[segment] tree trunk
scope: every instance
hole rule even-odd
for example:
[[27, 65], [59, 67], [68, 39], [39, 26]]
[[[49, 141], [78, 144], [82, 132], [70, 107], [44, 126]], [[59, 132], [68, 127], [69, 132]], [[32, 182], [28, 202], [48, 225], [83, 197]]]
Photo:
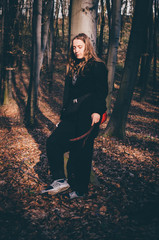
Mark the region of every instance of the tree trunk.
[[33, 7], [33, 13], [32, 34], [32, 47], [31, 66], [30, 81], [28, 93], [28, 99], [26, 109], [26, 116], [25, 116], [27, 124], [34, 125], [35, 123], [35, 119], [37, 108], [38, 90], [40, 79], [40, 72], [46, 47], [47, 43], [49, 26], [51, 13], [52, 12], [53, 0], [48, 2], [44, 12], [43, 19], [43, 25], [42, 22], [42, 0], [34, 0]]
[[50, 24], [50, 20], [52, 12], [53, 5], [53, 1], [51, 1], [49, 0], [46, 5], [43, 12], [43, 16], [42, 20], [43, 18], [42, 25], [42, 37], [41, 41], [42, 39], [41, 47], [42, 53], [44, 53], [46, 48], [48, 37], [49, 28]]
[[30, 82], [29, 86], [28, 99], [26, 110], [26, 119], [27, 123], [32, 125], [35, 124], [35, 117], [37, 108], [37, 104], [38, 88], [40, 79], [40, 75], [41, 55], [41, 32], [42, 12], [42, 0], [34, 0], [33, 7], [33, 14], [32, 33], [32, 46], [31, 65]]
[[1, 56], [0, 54], [1, 58], [0, 67], [1, 67], [0, 82], [0, 106], [3, 102], [3, 81], [4, 77], [3, 74], [4, 76], [3, 65], [4, 63], [3, 62], [4, 58], [3, 60], [4, 52], [4, 19], [5, 13], [4, 15], [5, 11], [5, 0], [3, 0], [2, 5], [2, 20], [0, 21], [2, 21], [1, 25], [2, 23], [1, 38]]
[[33, 9], [33, 2], [29, 0], [28, 0], [29, 8], [28, 20], [29, 28], [30, 32], [31, 31], [31, 27], [33, 19], [32, 21], [32, 19], [33, 13], [32, 15]]
[[71, 40], [71, 18], [72, 8], [72, 4], [73, 0], [70, 0], [69, 11], [69, 20], [68, 33], [68, 55], [69, 53], [70, 46]]
[[155, 0], [155, 1], [154, 5], [155, 3], [154, 16], [155, 14], [154, 19], [154, 28], [153, 43], [153, 49], [154, 57], [153, 72], [153, 89], [155, 90], [157, 85], [156, 82], [156, 76], [157, 60], [157, 1]]
[[101, 57], [103, 52], [103, 35], [105, 23], [105, 16], [104, 11], [105, 13], [104, 8], [104, 2], [105, 1], [101, 0], [101, 21], [100, 34], [99, 38], [98, 53], [99, 57]]
[[[54, 65], [54, 59], [57, 45], [59, 34], [59, 23], [58, 25], [59, 19], [59, 14], [60, 4], [59, 0], [57, 0], [56, 3], [55, 10], [56, 8], [55, 15], [55, 20], [54, 17], [54, 12], [52, 12], [51, 21], [51, 28], [50, 26], [51, 33], [52, 45], [51, 56], [50, 73], [49, 91], [50, 95], [51, 94], [53, 87], [53, 81]], [[55, 27], [53, 26], [55, 25]], [[54, 23], [55, 21], [55, 24]]]
[[108, 18], [108, 22], [109, 32], [109, 38], [110, 40], [110, 36], [111, 22], [111, 17], [112, 13], [111, 15], [111, 9], [110, 4], [111, 6], [110, 1], [112, 0], [106, 0], [106, 5]]
[[87, 0], [89, 1], [82, 0], [80, 1], [76, 0], [72, 0], [71, 22], [71, 39], [80, 33], [83, 33], [87, 34], [90, 38], [95, 49], [96, 45], [97, 26], [97, 14], [98, 0]]
[[3, 39], [2, 54], [3, 59], [1, 67], [1, 84], [0, 89], [1, 87], [0, 96], [0, 104], [7, 104], [12, 97], [12, 95], [11, 90], [12, 92], [11, 83], [11, 79], [8, 78], [11, 76], [11, 72], [7, 73], [12, 69], [13, 71], [14, 58], [13, 53], [13, 49], [15, 38], [14, 32], [15, 28], [14, 29], [17, 12], [18, 6], [18, 0], [14, 1], [14, 2], [10, 0], [5, 1], [5, 0], [3, 2], [3, 10], [2, 8], [3, 14], [2, 22], [3, 24], [2, 29], [3, 33], [2, 38]]
[[128, 47], [126, 59], [124, 69], [123, 75], [121, 80], [121, 84], [117, 97], [112, 114], [107, 126], [106, 130], [106, 134], [110, 136], [115, 136], [119, 138], [123, 138], [125, 135], [125, 129], [128, 112], [130, 105], [131, 101], [138, 70], [140, 57], [141, 56], [143, 41], [144, 43], [144, 36], [147, 20], [149, 16], [151, 10], [152, 0], [138, 0], [136, 2], [131, 32]]
[[53, 79], [54, 67], [54, 63], [55, 49], [56, 51], [54, 44], [54, 5], [53, 8], [50, 21], [50, 33], [51, 47], [50, 45], [51, 51], [51, 59], [49, 69], [50, 75], [49, 82], [50, 80], [49, 85], [49, 93], [53, 92], [52, 91], [53, 85]]
[[62, 34], [63, 48], [65, 45], [64, 39], [65, 35], [64, 33], [65, 21], [65, 3], [66, 5], [65, 1], [61, 0], [60, 1], [62, 16]]
[[110, 114], [111, 110], [111, 102], [113, 90], [114, 80], [115, 70], [117, 58], [117, 54], [118, 50], [119, 40], [121, 25], [121, 0], [114, 0], [112, 6], [112, 23], [110, 32], [110, 36], [108, 54], [107, 64], [108, 74], [108, 87], [107, 106], [107, 113]]
[[153, 10], [151, 5], [151, 13], [148, 20], [148, 25], [147, 30], [145, 36], [145, 48], [143, 52], [142, 60], [141, 65], [141, 69], [140, 73], [139, 84], [141, 85], [140, 100], [143, 101], [145, 97], [147, 86], [148, 79], [151, 65], [153, 48]]
[[125, 24], [125, 20], [128, 6], [128, 0], [125, 0], [124, 2], [124, 4], [122, 0], [122, 4], [121, 9], [123, 6], [123, 4], [125, 5], [123, 11], [121, 18], [121, 28], [120, 35], [120, 39], [122, 39], [123, 27], [124, 29]]
[[59, 0], [56, 1], [56, 5], [55, 10], [56, 8], [55, 15], [55, 22], [54, 37], [54, 45], [55, 47], [57, 43], [57, 39], [59, 36], [59, 16], [60, 4]]
[[12, 71], [16, 70], [13, 68], [9, 68], [8, 66], [5, 70], [5, 74], [4, 85], [5, 83], [4, 88], [4, 93], [3, 104], [9, 104], [9, 100], [12, 99]]

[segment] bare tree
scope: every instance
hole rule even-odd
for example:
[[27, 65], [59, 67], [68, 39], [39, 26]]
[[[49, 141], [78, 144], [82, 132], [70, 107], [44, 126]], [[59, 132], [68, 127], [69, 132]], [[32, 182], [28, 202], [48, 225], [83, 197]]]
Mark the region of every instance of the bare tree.
[[[32, 34], [32, 47], [31, 66], [30, 81], [28, 94], [28, 98], [26, 110], [26, 120], [28, 124], [35, 124], [35, 117], [37, 108], [38, 90], [40, 79], [40, 72], [47, 43], [50, 20], [53, 4], [53, 0], [51, 1], [45, 2], [46, 5], [44, 11], [42, 11], [42, 0], [34, 0], [33, 7], [33, 13]], [[43, 25], [42, 22], [42, 18], [43, 20]]]
[[145, 31], [147, 24], [146, 25], [150, 12], [151, 12], [152, 0], [138, 0], [136, 2], [131, 32], [128, 46], [126, 59], [120, 87], [114, 107], [114, 108], [107, 126], [106, 130], [106, 134], [111, 136], [115, 136], [122, 139], [125, 135], [125, 130], [127, 117], [130, 105], [137, 76], [139, 64], [140, 57], [142, 52], [142, 46], [144, 41]]
[[96, 47], [96, 43], [97, 27], [96, 29], [97, 21], [97, 14], [98, 0], [87, 0], [89, 1], [82, 0], [80, 1], [76, 0], [72, 0], [71, 19], [71, 39], [77, 34], [82, 32], [87, 34], [90, 38], [94, 47]]
[[128, 6], [128, 0], [122, 0], [121, 3], [121, 8], [123, 8], [122, 14], [121, 17], [121, 28], [120, 35], [120, 39], [122, 39], [122, 35], [125, 24], [126, 14]]
[[72, 1], [74, 0], [70, 0], [69, 9], [69, 21], [68, 26], [69, 24], [68, 29], [68, 54], [69, 52], [70, 47], [71, 35], [71, 19], [72, 5]]
[[64, 44], [65, 30], [64, 32], [65, 28], [65, 15], [66, 1], [60, 0], [61, 7], [62, 19], [62, 38]]
[[100, 58], [102, 56], [103, 48], [103, 37], [105, 22], [105, 9], [104, 2], [105, 1], [101, 0], [101, 19], [100, 34], [99, 39], [98, 50], [98, 54]]
[[1, 64], [1, 69], [0, 90], [0, 103], [3, 104], [7, 104], [12, 97], [11, 78], [12, 74], [11, 71], [14, 70], [14, 61], [13, 48], [15, 41], [15, 25], [17, 14], [18, 4], [18, 0], [13, 1], [9, 0], [8, 1], [4, 0], [3, 0], [2, 11], [3, 15], [2, 16], [2, 51], [1, 55], [3, 60]]
[[110, 35], [111, 21], [111, 14], [112, 16], [111, 9], [111, 0], [106, 0], [106, 5], [108, 18], [108, 22], [109, 32], [109, 38], [110, 40]]
[[145, 40], [143, 44], [143, 50], [141, 60], [141, 66], [139, 82], [140, 86], [141, 86], [140, 99], [142, 101], [144, 100], [146, 92], [148, 80], [150, 71], [152, 58], [153, 54], [153, 18], [153, 10], [151, 7], [151, 12], [148, 19], [147, 23], [148, 25], [145, 34]]
[[112, 22], [110, 31], [110, 35], [108, 53], [107, 65], [108, 73], [108, 87], [107, 106], [107, 111], [109, 115], [110, 113], [111, 103], [113, 88], [114, 82], [115, 70], [117, 58], [118, 47], [119, 43], [119, 39], [121, 27], [121, 0], [114, 0], [112, 3]]
[[26, 0], [26, 20], [29, 27], [29, 29], [31, 29], [32, 21], [32, 1], [28, 0]]
[[[154, 58], [153, 73], [153, 89], [156, 89], [156, 76], [157, 60], [157, 21], [159, 18], [159, 16], [157, 20], [157, 10], [158, 8], [159, 9], [158, 7], [157, 8], [158, 2], [159, 1], [155, 0], [154, 3], [154, 29], [153, 42], [153, 46]], [[158, 11], [159, 14], [159, 10]]]

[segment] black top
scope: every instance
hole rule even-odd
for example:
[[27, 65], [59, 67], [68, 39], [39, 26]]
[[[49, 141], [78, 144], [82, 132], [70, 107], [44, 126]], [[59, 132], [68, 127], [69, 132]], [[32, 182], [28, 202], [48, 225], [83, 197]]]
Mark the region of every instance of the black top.
[[92, 113], [99, 113], [101, 116], [106, 110], [106, 99], [108, 91], [107, 74], [107, 70], [105, 64], [102, 62], [97, 62], [91, 59], [87, 63], [82, 73], [81, 72], [77, 75], [79, 76], [74, 75], [73, 79], [67, 75], [65, 81], [65, 85], [63, 103], [63, 108], [67, 108], [68, 104], [69, 104], [70, 100], [83, 96], [89, 93], [91, 93], [92, 98], [91, 109]]

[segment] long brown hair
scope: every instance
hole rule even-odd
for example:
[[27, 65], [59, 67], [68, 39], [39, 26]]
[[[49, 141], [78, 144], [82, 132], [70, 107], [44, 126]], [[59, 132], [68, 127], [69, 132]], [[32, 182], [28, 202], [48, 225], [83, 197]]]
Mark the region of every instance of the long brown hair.
[[[72, 43], [70, 49], [69, 54], [67, 67], [66, 74], [73, 76], [75, 70], [78, 74], [80, 70], [84, 71], [83, 70], [85, 66], [88, 61], [88, 60], [93, 59], [93, 60], [98, 62], [102, 62], [102, 61], [97, 55], [95, 51], [89, 38], [86, 34], [82, 33], [80, 33], [72, 39]], [[84, 58], [83, 61], [78, 61], [73, 52], [73, 41], [76, 39], [83, 41], [85, 44], [84, 54]]]

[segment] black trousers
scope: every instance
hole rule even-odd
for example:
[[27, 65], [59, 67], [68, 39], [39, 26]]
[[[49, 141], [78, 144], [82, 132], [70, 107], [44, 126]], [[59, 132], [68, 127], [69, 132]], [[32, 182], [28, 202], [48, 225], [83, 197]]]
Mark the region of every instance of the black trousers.
[[70, 139], [79, 136], [83, 134], [89, 130], [91, 126], [91, 115], [88, 110], [87, 105], [77, 114], [69, 118], [66, 118], [60, 122], [59, 126], [57, 127], [47, 140], [46, 148], [47, 152], [47, 155], [51, 173], [52, 173], [54, 179], [59, 179], [65, 177], [64, 170], [64, 153], [69, 151], [69, 157], [67, 165], [68, 181], [72, 189], [81, 192], [79, 193], [84, 193], [88, 191], [88, 187], [90, 176], [92, 160], [94, 140], [98, 133], [99, 128], [99, 124], [95, 124], [91, 132], [86, 139], [79, 140], [74, 142], [70, 142]]

